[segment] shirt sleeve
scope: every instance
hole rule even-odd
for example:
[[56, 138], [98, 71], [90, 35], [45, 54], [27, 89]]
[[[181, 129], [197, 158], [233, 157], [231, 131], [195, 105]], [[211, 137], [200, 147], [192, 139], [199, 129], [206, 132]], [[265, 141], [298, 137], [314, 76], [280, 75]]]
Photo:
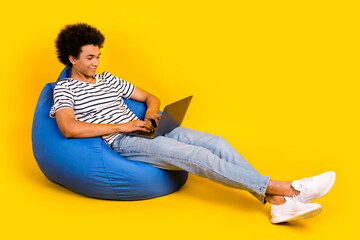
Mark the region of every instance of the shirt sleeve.
[[55, 113], [59, 110], [63, 108], [68, 108], [73, 109], [74, 107], [74, 95], [73, 93], [67, 85], [60, 82], [58, 83], [57, 83], [54, 89], [54, 93], [53, 96], [54, 100], [54, 104], [51, 109], [50, 112], [49, 116], [53, 118], [55, 118]]
[[109, 80], [110, 81], [112, 81], [121, 94], [122, 96], [120, 97], [127, 99], [131, 97], [135, 90], [135, 86], [129, 82], [126, 81], [118, 77], [114, 76], [110, 73], [108, 72], [104, 72], [105, 78]]

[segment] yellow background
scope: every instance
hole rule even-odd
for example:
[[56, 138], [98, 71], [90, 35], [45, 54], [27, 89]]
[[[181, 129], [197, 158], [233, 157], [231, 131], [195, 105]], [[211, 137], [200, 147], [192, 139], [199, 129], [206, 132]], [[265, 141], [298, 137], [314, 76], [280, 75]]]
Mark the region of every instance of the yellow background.
[[[175, 238], [190, 239], [268, 239], [324, 239], [345, 237], [357, 233], [359, 210], [359, 72], [359, 7], [355, 1], [166, 1], [63, 1], [57, 3], [36, 1], [6, 1], [1, 8], [1, 136], [1, 239], [171, 239]], [[55, 81], [63, 67], [56, 58], [54, 40], [63, 25], [77, 22], [86, 22], [100, 29], [106, 37], [99, 72], [107, 70], [160, 97], [163, 105], [191, 94], [195, 95], [183, 125], [223, 136], [250, 162], [263, 174], [279, 180], [294, 180], [332, 170], [337, 173], [337, 180], [331, 192], [317, 202], [322, 204], [323, 212], [315, 218], [279, 225], [270, 224], [270, 206], [262, 205], [248, 193], [222, 186], [192, 175], [184, 187], [176, 193], [152, 200], [129, 202], [96, 200], [77, 195], [47, 180], [37, 166], [32, 153], [31, 136], [32, 118], [39, 94], [46, 83]]]

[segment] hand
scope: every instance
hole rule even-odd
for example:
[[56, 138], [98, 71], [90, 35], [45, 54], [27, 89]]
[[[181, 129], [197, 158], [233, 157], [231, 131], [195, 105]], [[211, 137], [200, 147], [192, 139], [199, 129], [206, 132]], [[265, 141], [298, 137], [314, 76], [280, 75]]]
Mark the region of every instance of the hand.
[[151, 120], [154, 120], [156, 124], [157, 127], [160, 117], [161, 119], [161, 114], [153, 113], [146, 113], [144, 121], [149, 122], [147, 123], [151, 124]]
[[138, 120], [134, 120], [126, 123], [119, 124], [120, 126], [120, 132], [125, 132], [142, 131], [147, 132], [154, 131], [155, 129], [149, 122], [145, 121]]

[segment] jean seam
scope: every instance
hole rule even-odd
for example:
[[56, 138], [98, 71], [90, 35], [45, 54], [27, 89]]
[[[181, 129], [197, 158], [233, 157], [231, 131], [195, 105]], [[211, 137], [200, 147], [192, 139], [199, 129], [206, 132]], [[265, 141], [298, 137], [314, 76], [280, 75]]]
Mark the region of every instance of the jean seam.
[[[184, 163], [188, 163], [192, 164], [196, 166], [199, 166], [223, 178], [225, 178], [224, 179], [237, 184], [241, 184], [243, 183], [240, 183], [228, 178], [217, 172], [203, 165], [199, 164], [198, 165], [195, 163], [191, 161], [187, 161], [182, 158], [179, 158], [159, 153], [154, 153], [142, 151], [124, 151], [124, 150], [121, 152], [126, 153], [135, 153], [139, 154], [139, 153], [143, 154], [147, 156], [162, 156], [170, 158], [179, 160], [183, 162]], [[245, 186], [250, 189], [248, 185], [243, 184], [244, 186]], [[261, 193], [257, 192], [257, 193], [261, 195]], [[262, 186], [259, 190], [261, 190]]]
[[[227, 160], [229, 159], [223, 158], [220, 154], [214, 153], [216, 152], [206, 147], [199, 144], [193, 143], [190, 139], [185, 133], [184, 135], [180, 136], [179, 136], [176, 138], [171, 138], [179, 141], [180, 141], [180, 137], [182, 139], [181, 142], [191, 145], [199, 147], [206, 149], [210, 151], [215, 155], [227, 162], [229, 163], [236, 164], [232, 161]], [[210, 140], [213, 139], [217, 139], [216, 141], [216, 145], [219, 141], [224, 141], [227, 145], [228, 143], [224, 137], [218, 136], [208, 133], [209, 136], [208, 136]], [[254, 172], [259, 173], [253, 167], [249, 168], [246, 166], [240, 166], [247, 170], [252, 171], [256, 171]], [[179, 127], [185, 129], [187, 128], [181, 127]], [[171, 135], [171, 134], [172, 133], [168, 134]]]
[[110, 147], [115, 151], [116, 151], [114, 147], [113, 146], [113, 145], [115, 142], [117, 138], [121, 137], [121, 138], [118, 144], [117, 143], [117, 147], [120, 151], [121, 150], [121, 146], [126, 136], [127, 137], [126, 135], [119, 135], [113, 142]]
[[124, 135], [121, 140], [120, 139], [118, 146], [120, 151], [121, 147], [121, 146], [124, 140], [124, 139], [128, 136]]

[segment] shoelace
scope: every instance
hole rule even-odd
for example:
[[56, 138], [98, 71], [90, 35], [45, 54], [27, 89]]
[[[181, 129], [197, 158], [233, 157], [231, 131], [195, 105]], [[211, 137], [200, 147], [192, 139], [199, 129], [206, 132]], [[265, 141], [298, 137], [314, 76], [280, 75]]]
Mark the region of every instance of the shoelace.
[[313, 179], [309, 178], [305, 178], [301, 180], [297, 183], [299, 183], [298, 186], [299, 189], [296, 189], [301, 192], [297, 195], [295, 195], [292, 197], [298, 201], [302, 202], [304, 200], [303, 197], [303, 193], [306, 192], [307, 187], [312, 180], [313, 182]]
[[299, 195], [300, 196], [300, 194], [298, 195], [293, 195], [292, 197], [294, 201], [301, 202]]

